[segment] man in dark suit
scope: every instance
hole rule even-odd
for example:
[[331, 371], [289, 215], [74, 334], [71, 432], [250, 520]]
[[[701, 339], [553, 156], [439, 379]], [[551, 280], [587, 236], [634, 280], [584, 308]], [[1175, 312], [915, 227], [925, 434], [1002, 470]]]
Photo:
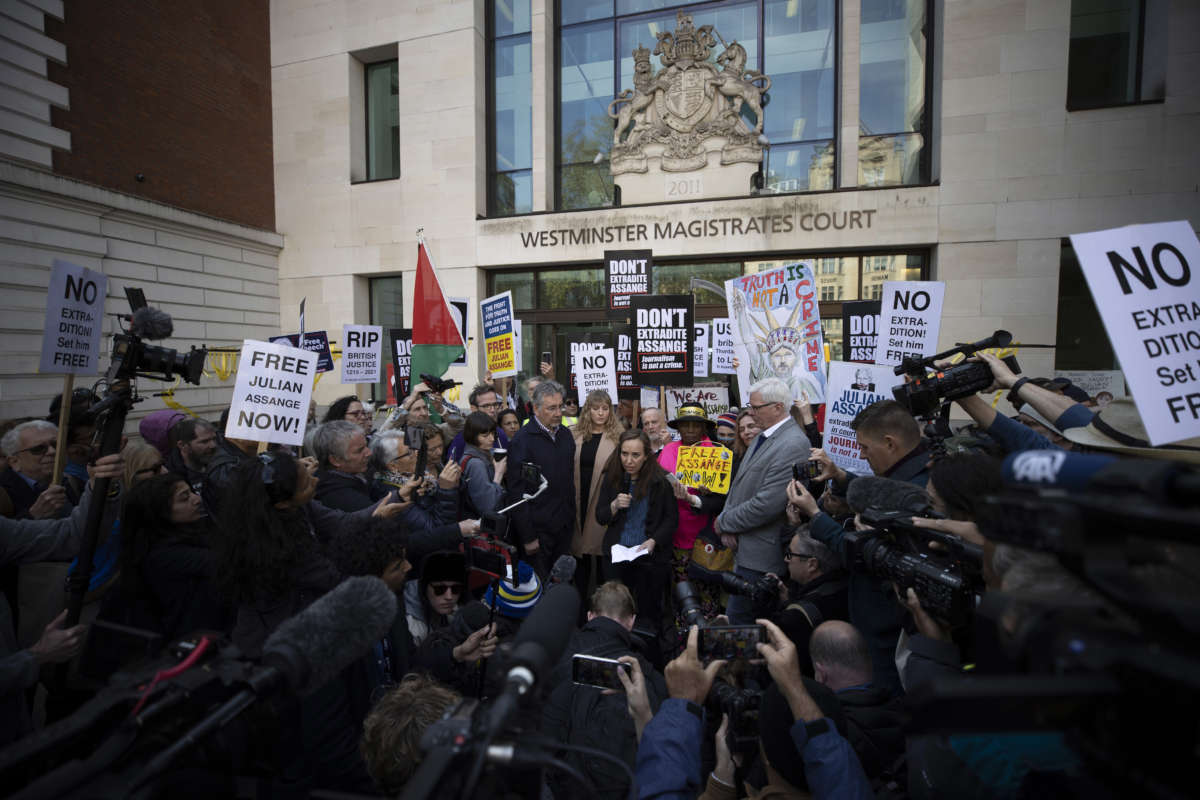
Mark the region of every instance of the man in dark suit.
[[[732, 483], [724, 509], [715, 521], [714, 528], [718, 534], [738, 537], [734, 573], [753, 582], [766, 573], [784, 574], [785, 566], [781, 543], [781, 528], [786, 520], [785, 514], [787, 503], [786, 489], [792, 474], [792, 464], [809, 460], [811, 447], [803, 431], [791, 417], [788, 410], [793, 401], [788, 384], [777, 378], [767, 378], [750, 387], [749, 407], [762, 432], [750, 446]], [[756, 610], [749, 598], [731, 594], [726, 612], [732, 624], [749, 624], [754, 621]]]
[[569, 551], [577, 522], [575, 503], [574, 470], [575, 443], [572, 434], [562, 424], [563, 387], [555, 381], [547, 380], [538, 384], [532, 394], [533, 416], [510, 441], [507, 457], [510, 465], [506, 474], [507, 504], [515, 503], [526, 493], [534, 493], [539, 487], [525, 483], [520, 465], [524, 462], [537, 464], [549, 485], [539, 497], [519, 506], [512, 511], [510, 524], [515, 534], [513, 541], [522, 547], [522, 558], [533, 564], [539, 575], [544, 578], [557, 557]]

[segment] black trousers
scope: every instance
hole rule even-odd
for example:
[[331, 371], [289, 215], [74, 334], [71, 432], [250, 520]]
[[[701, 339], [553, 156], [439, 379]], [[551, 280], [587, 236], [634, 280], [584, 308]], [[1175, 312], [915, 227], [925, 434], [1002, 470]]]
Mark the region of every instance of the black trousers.
[[657, 634], [662, 634], [664, 618], [664, 595], [668, 583], [670, 563], [661, 562], [652, 555], [631, 562], [611, 563], [611, 556], [605, 556], [604, 571], [606, 580], [619, 580], [629, 588], [635, 601], [639, 621]]

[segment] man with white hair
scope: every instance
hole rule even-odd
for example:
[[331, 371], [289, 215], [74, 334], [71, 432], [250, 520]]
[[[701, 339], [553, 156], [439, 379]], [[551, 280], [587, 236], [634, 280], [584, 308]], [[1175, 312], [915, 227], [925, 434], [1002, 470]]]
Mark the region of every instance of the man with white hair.
[[[768, 378], [751, 385], [749, 396], [749, 410], [762, 431], [749, 447], [730, 488], [724, 509], [714, 522], [714, 530], [723, 537], [736, 536], [735, 574], [753, 582], [769, 572], [778, 575], [784, 574], [785, 567], [780, 536], [788, 503], [786, 489], [792, 474], [792, 464], [809, 460], [811, 447], [803, 431], [788, 413], [793, 399], [788, 384], [777, 378]], [[731, 594], [726, 611], [732, 624], [750, 624], [767, 609], [756, 609], [749, 598]]]
[[0, 446], [10, 469], [0, 475], [0, 487], [7, 495], [12, 507], [9, 517], [17, 518], [49, 519], [59, 516], [66, 502], [65, 490], [60, 486], [49, 486], [52, 475], [56, 451], [57, 426], [43, 420], [33, 420], [16, 425], [0, 439]]

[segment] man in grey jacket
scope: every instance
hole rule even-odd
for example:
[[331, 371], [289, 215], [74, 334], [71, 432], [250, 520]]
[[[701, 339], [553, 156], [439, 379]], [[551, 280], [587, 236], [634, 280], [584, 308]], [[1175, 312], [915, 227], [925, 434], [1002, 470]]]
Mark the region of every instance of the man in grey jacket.
[[[36, 682], [41, 664], [66, 662], [78, 653], [83, 644], [86, 627], [81, 624], [64, 630], [65, 610], [47, 626], [38, 641], [26, 650], [18, 650], [11, 610], [4, 596], [0, 593], [0, 746], [10, 743], [33, 729], [25, 699], [25, 691]], [[0, 566], [46, 561], [69, 561], [77, 555], [90, 504], [93, 500], [90, 486], [69, 518], [54, 520], [12, 520], [0, 517]], [[102, 457], [90, 471], [92, 477], [120, 478], [123, 472], [123, 459], [120, 453]], [[100, 529], [111, 529], [112, 517], [106, 515]], [[109, 499], [114, 514], [117, 506], [115, 496]]]
[[[731, 486], [724, 509], [713, 526], [718, 534], [737, 536], [737, 546], [734, 573], [752, 582], [768, 572], [778, 575], [785, 574], [786, 568], [782, 553], [781, 527], [786, 524], [787, 486], [792, 476], [792, 464], [809, 460], [811, 448], [806, 436], [788, 412], [793, 400], [789, 386], [778, 378], [768, 378], [751, 385], [748, 407], [762, 431], [747, 450]], [[730, 595], [726, 612], [732, 624], [752, 624], [755, 618], [755, 610], [749, 597]]]

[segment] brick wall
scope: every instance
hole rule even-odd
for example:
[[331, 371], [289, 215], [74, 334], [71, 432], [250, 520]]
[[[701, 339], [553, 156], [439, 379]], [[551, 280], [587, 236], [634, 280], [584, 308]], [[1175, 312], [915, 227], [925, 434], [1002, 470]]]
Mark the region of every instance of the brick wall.
[[192, 2], [162, 2], [158, 0], [119, 0], [115, 2], [81, 2], [67, 4], [63, 21], [46, 18], [46, 34], [66, 45], [67, 65], [50, 64], [48, 79], [69, 89], [70, 109], [53, 109], [53, 125], [70, 133], [70, 151], [55, 150], [53, 163], [55, 173], [159, 202], [257, 228], [275, 229], [273, 178], [269, 8], [267, 0], [207, 0]]

